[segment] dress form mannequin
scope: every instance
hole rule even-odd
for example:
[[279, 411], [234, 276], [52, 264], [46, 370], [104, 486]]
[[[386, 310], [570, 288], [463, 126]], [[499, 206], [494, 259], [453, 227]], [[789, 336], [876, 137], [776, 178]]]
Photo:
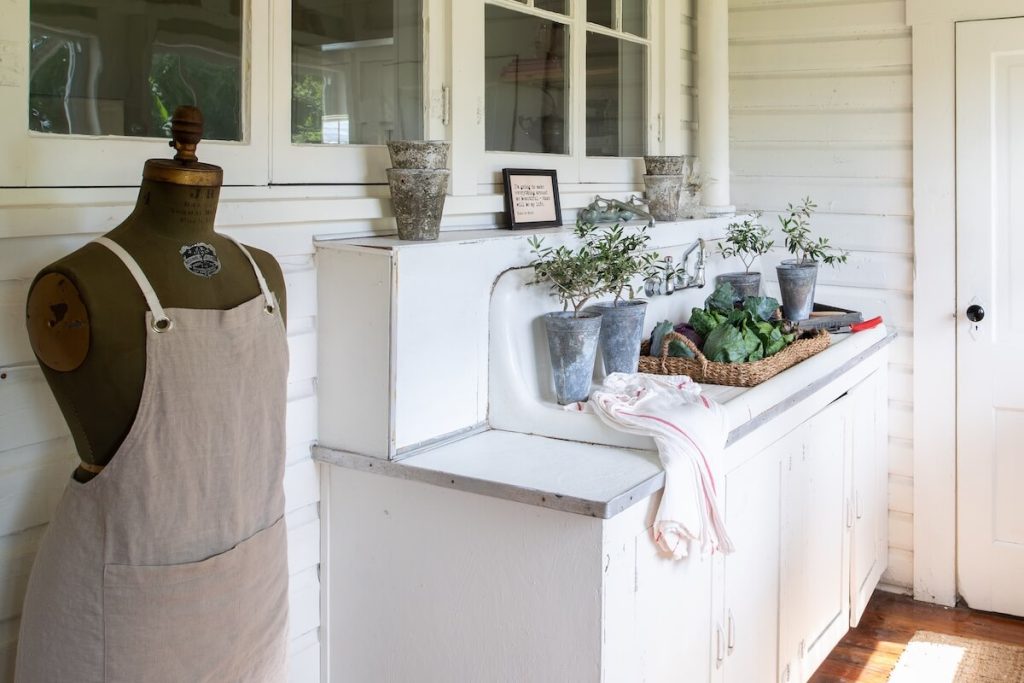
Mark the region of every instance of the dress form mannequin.
[[[109, 249], [92, 243], [45, 267], [34, 279], [28, 298], [27, 323], [31, 345], [41, 363], [45, 377], [68, 424], [82, 463], [74, 477], [86, 482], [108, 464], [131, 427], [138, 409], [146, 373], [146, 329], [142, 321], [149, 307], [130, 273]], [[230, 309], [261, 294], [249, 261], [236, 244], [213, 230], [222, 177], [221, 168], [196, 161], [195, 148], [202, 131], [201, 113], [193, 107], [179, 107], [172, 121], [173, 146], [178, 150], [174, 160], [148, 159], [134, 212], [106, 235], [133, 256], [148, 278], [166, 308]], [[269, 253], [249, 248], [281, 308], [282, 320], [285, 312], [285, 286], [280, 266]], [[220, 266], [216, 272], [188, 265], [181, 248], [199, 244], [212, 246]]]

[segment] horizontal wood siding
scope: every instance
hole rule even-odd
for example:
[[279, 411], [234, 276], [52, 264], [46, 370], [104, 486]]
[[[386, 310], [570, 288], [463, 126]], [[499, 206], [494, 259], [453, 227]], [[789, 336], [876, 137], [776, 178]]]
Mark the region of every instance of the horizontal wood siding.
[[[55, 402], [33, 358], [24, 329], [24, 305], [30, 280], [39, 268], [116, 224], [130, 211], [135, 190], [64, 190], [0, 190], [0, 399], [0, 681], [11, 680], [23, 594], [38, 543], [78, 457]], [[282, 263], [288, 288], [290, 366], [287, 415], [286, 519], [289, 532], [291, 681], [319, 682], [319, 630], [320, 620], [319, 567], [320, 532], [319, 505], [320, 490], [318, 465], [310, 459], [310, 446], [316, 438], [315, 349], [316, 288], [311, 232], [297, 232], [298, 239], [289, 239], [289, 225], [238, 225], [227, 230], [248, 243], [271, 249]]]
[[[826, 267], [820, 272], [818, 300], [883, 316], [890, 327], [901, 334], [890, 355], [890, 562], [883, 583], [904, 588], [912, 586], [913, 556], [912, 375], [913, 280], [911, 128], [911, 40], [903, 0], [730, 0], [731, 146], [733, 201], [741, 208], [764, 210], [767, 223], [775, 227], [780, 210], [808, 195], [821, 207], [813, 224], [835, 244], [851, 251], [849, 263], [835, 270]], [[785, 254], [778, 249], [761, 265], [769, 282], [775, 283], [774, 266]]]
[[[11, 679], [22, 600], [35, 549], [76, 460], [73, 443], [31, 351], [24, 329], [24, 306], [29, 284], [40, 268], [118, 224], [134, 207], [135, 188], [31, 188], [0, 190], [0, 368], [7, 368], [7, 379], [0, 379], [0, 682]], [[291, 681], [307, 683], [320, 680], [320, 486], [318, 465], [310, 459], [310, 446], [317, 437], [316, 377], [316, 278], [313, 237], [350, 237], [394, 233], [386, 186], [224, 187], [217, 227], [244, 242], [274, 253], [284, 268], [288, 289], [290, 372], [288, 389], [286, 494], [291, 580]], [[443, 230], [496, 227], [502, 221], [503, 201], [501, 194], [448, 198]], [[596, 194], [624, 197], [642, 188], [632, 185], [562, 186], [562, 205], [569, 219]], [[346, 292], [336, 292], [339, 305], [343, 305]]]

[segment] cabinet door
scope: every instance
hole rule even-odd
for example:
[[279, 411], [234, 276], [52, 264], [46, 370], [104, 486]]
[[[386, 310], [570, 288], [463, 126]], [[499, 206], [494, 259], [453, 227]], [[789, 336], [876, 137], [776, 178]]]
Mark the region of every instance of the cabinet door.
[[715, 636], [713, 647], [719, 647], [716, 653], [717, 667], [723, 671], [725, 683], [745, 683], [777, 680], [778, 664], [778, 637], [781, 462], [785, 443], [779, 442], [729, 474], [726, 479], [726, 524], [736, 551], [724, 559], [724, 613]]
[[848, 452], [848, 397], [832, 404], [805, 424], [795, 435], [802, 434], [802, 449], [784, 464], [782, 495], [782, 580], [780, 615], [781, 632], [780, 647], [784, 667], [792, 663], [797, 672], [790, 680], [805, 680], [820, 664], [849, 628], [849, 541], [848, 526], [852, 521], [846, 478], [846, 460]]
[[852, 502], [854, 510], [854, 520], [851, 543], [850, 624], [856, 627], [885, 567], [887, 551], [887, 456], [887, 435], [881, 418], [887, 411], [883, 370], [873, 374], [849, 392], [851, 428]]

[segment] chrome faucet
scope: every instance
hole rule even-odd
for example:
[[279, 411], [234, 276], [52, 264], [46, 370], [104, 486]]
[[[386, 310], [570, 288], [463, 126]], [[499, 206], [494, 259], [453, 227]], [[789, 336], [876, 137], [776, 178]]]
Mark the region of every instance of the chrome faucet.
[[[701, 288], [705, 287], [706, 260], [707, 256], [705, 243], [703, 239], [699, 239], [683, 253], [680, 264], [677, 268], [672, 257], [667, 255], [660, 266], [661, 274], [654, 274], [645, 281], [644, 291], [647, 296], [654, 296], [659, 294], [670, 295], [679, 290], [693, 288]], [[689, 272], [688, 265], [689, 257], [696, 249], [697, 255], [693, 273]]]

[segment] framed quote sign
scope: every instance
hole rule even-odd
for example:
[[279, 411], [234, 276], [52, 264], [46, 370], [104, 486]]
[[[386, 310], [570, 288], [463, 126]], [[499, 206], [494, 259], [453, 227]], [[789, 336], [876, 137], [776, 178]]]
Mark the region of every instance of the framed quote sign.
[[503, 175], [506, 211], [510, 229], [557, 227], [562, 226], [560, 202], [556, 171], [537, 169], [503, 169]]

